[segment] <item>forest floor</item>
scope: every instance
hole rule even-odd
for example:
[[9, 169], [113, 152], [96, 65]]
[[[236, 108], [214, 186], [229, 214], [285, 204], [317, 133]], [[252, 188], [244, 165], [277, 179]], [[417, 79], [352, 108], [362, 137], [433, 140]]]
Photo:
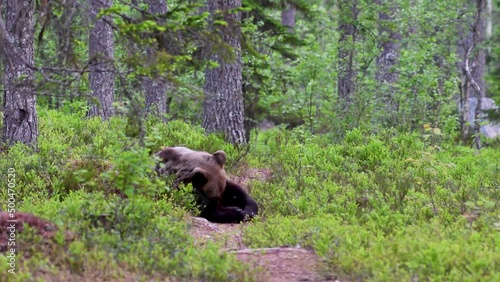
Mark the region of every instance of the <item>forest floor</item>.
[[[289, 246], [282, 246], [269, 248], [253, 249], [247, 248], [242, 239], [242, 233], [247, 224], [218, 224], [212, 223], [203, 218], [191, 217], [190, 233], [198, 246], [202, 247], [209, 241], [221, 243], [221, 252], [225, 252], [235, 254], [238, 260], [250, 266], [251, 270], [256, 270], [255, 280], [261, 282], [286, 282], [305, 281], [312, 282], [327, 281], [344, 282], [331, 277], [326, 277], [322, 274], [323, 265], [320, 258], [311, 250]], [[47, 269], [41, 268], [32, 273], [33, 277], [42, 281], [76, 281], [80, 282], [95, 281], [102, 281], [104, 276], [106, 281], [136, 281], [134, 273], [123, 271], [119, 274], [107, 272], [104, 267], [99, 271], [91, 270], [78, 274], [65, 271], [54, 273]], [[53, 236], [52, 224], [35, 216], [26, 214], [18, 214], [19, 222], [27, 223], [37, 229], [49, 248], [45, 251], [50, 252], [50, 242]], [[0, 248], [4, 250], [7, 246], [6, 240], [0, 240]], [[7, 221], [3, 220], [0, 225], [5, 225]], [[73, 236], [65, 239], [71, 242]], [[1, 218], [6, 219], [3, 215]]]
[[[297, 246], [275, 246], [268, 248], [252, 249], [245, 245], [242, 238], [244, 230], [251, 223], [233, 224], [218, 224], [210, 222], [203, 218], [195, 217], [190, 217], [189, 231], [197, 246], [203, 247], [210, 241], [218, 243], [221, 247], [220, 252], [234, 254], [238, 260], [248, 265], [256, 274], [255, 280], [261, 282], [328, 281], [343, 282], [333, 277], [322, 275], [325, 266], [320, 259], [312, 250], [301, 248]], [[126, 271], [121, 273], [110, 273], [103, 268], [102, 271], [87, 271], [77, 274], [66, 271], [54, 273], [48, 269], [41, 268], [31, 274], [38, 279], [45, 281], [98, 281], [105, 277], [107, 281], [135, 281], [135, 275]], [[50, 253], [51, 242], [55, 233], [56, 228], [54, 224], [30, 214], [16, 213], [17, 223], [17, 229], [22, 232], [23, 224], [28, 224], [37, 230], [46, 246], [46, 252]], [[269, 170], [244, 169], [239, 177], [231, 177], [246, 188], [249, 182], [254, 179], [264, 181], [272, 174]], [[0, 226], [4, 232], [0, 232], [0, 251], [5, 252], [7, 248], [7, 240], [1, 239], [7, 236], [6, 232], [8, 225], [8, 216], [7, 212], [0, 212]], [[72, 241], [75, 235], [67, 231], [65, 241]], [[0, 282], [4, 280], [0, 278]]]
[[[243, 232], [246, 227], [246, 223], [238, 224], [219, 224], [208, 222], [205, 218], [192, 217], [190, 232], [198, 245], [202, 246], [209, 241], [220, 242], [222, 247], [221, 252], [226, 252], [235, 254], [237, 259], [242, 262], [257, 270], [258, 276], [254, 280], [265, 282], [320, 281], [341, 281], [321, 275], [323, 266], [321, 260], [313, 251], [294, 246], [281, 246], [269, 248], [251, 249], [246, 246], [242, 239]], [[272, 174], [270, 170], [245, 169], [238, 177], [231, 178], [246, 188], [249, 181], [254, 179], [264, 181]]]
[[242, 232], [245, 228], [245, 224], [217, 224], [209, 222], [203, 218], [193, 217], [190, 232], [198, 245], [202, 246], [211, 240], [216, 242], [220, 242], [222, 247], [221, 251], [235, 254], [238, 260], [249, 265], [253, 269], [257, 269], [258, 277], [254, 277], [256, 281], [269, 282], [315, 281], [336, 281], [341, 282], [339, 280], [326, 278], [321, 275], [322, 264], [319, 257], [312, 251], [297, 247], [283, 246], [270, 248], [252, 249], [247, 248], [243, 242], [242, 237]]

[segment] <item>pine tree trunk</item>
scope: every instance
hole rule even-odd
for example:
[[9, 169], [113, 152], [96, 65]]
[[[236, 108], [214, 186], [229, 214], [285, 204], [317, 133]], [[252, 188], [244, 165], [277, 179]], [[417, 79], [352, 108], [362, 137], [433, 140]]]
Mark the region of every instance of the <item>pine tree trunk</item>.
[[88, 114], [89, 117], [100, 116], [103, 120], [107, 120], [113, 115], [114, 89], [115, 76], [113, 71], [114, 47], [114, 36], [111, 26], [105, 21], [110, 19], [106, 17], [95, 20], [97, 15], [101, 9], [111, 7], [113, 0], [90, 0], [91, 7], [90, 16], [94, 24], [94, 28], [90, 31], [89, 40], [89, 60], [91, 61], [90, 68], [91, 71], [89, 77], [92, 93], [95, 100], [91, 102], [91, 107]]
[[[460, 38], [458, 42], [457, 51], [460, 60], [457, 65], [461, 76], [461, 99], [460, 104], [462, 113], [461, 118], [461, 123], [462, 141], [466, 144], [473, 133], [479, 133], [480, 126], [476, 116], [481, 112], [481, 104], [480, 99], [485, 97], [485, 82], [484, 78], [486, 59], [486, 52], [485, 48], [481, 46], [485, 39], [486, 30], [487, 4], [486, 0], [476, 0], [474, 4], [475, 13], [471, 13], [470, 23], [464, 24], [459, 26], [459, 34]], [[476, 108], [472, 109], [470, 105], [472, 97], [477, 99]], [[472, 9], [472, 3], [468, 3], [466, 8]]]
[[345, 111], [350, 105], [355, 95], [355, 83], [356, 71], [354, 67], [355, 45], [357, 33], [356, 26], [353, 24], [357, 17], [357, 8], [356, 1], [342, 0], [338, 1], [339, 13], [339, 29], [340, 35], [338, 53], [338, 95], [341, 108]]
[[[471, 73], [474, 80], [481, 90], [479, 94], [474, 88], [470, 89], [471, 93], [469, 95], [470, 97], [485, 98], [485, 82], [484, 75], [485, 77], [486, 54], [486, 49], [482, 45], [486, 37], [486, 24], [487, 12], [486, 8], [487, 0], [476, 0], [475, 3], [476, 13], [472, 15], [473, 19], [473, 27], [467, 27], [471, 29], [468, 38], [468, 43], [474, 45], [474, 51], [472, 56], [470, 57]], [[478, 18], [475, 17], [479, 14]]]
[[290, 32], [293, 32], [295, 27], [295, 21], [296, 9], [293, 5], [289, 4], [288, 3], [288, 7], [283, 10], [282, 9], [281, 18], [281, 24], [289, 29]]
[[[157, 117], [164, 122], [167, 122], [165, 115], [168, 111], [167, 98], [166, 100], [167, 82], [161, 77], [157, 76], [155, 77], [145, 77], [143, 81], [143, 85], [145, 93], [145, 104], [147, 116], [152, 115]], [[165, 14], [167, 11], [167, 4], [166, 0], [148, 0], [144, 1], [148, 4], [148, 11], [153, 14]], [[147, 56], [150, 59], [149, 64], [154, 64], [157, 54], [159, 46], [150, 47], [146, 50]]]
[[35, 147], [37, 142], [38, 132], [38, 125], [36, 107], [36, 98], [34, 86], [34, 76], [32, 70], [27, 67], [26, 64], [34, 65], [34, 47], [33, 43], [34, 29], [34, 0], [6, 0], [5, 23], [8, 34], [3, 36], [4, 43], [2, 47], [4, 50], [4, 112], [3, 141], [10, 145], [19, 142]]
[[378, 28], [381, 39], [379, 45], [380, 53], [376, 60], [377, 66], [376, 78], [380, 86], [380, 94], [387, 113], [391, 113], [397, 111], [396, 105], [394, 101], [394, 96], [396, 92], [394, 85], [397, 83], [398, 77], [396, 70], [394, 69], [398, 63], [399, 55], [399, 44], [401, 37], [400, 33], [398, 31], [388, 27], [390, 22], [394, 20], [395, 15], [395, 11], [397, 11], [394, 1], [383, 1], [377, 0], [376, 3], [381, 6], [381, 10], [388, 10], [390, 13], [383, 12], [379, 12], [378, 16], [379, 22]]
[[[223, 41], [233, 49], [234, 53], [234, 60], [229, 60], [225, 59], [219, 54], [211, 55], [210, 59], [217, 62], [219, 66], [205, 71], [205, 80], [204, 91], [205, 95], [203, 119], [202, 122], [207, 133], [216, 132], [224, 132], [227, 140], [232, 143], [246, 143], [244, 128], [244, 111], [242, 85], [241, 38], [241, 31], [239, 26], [241, 19], [241, 14], [239, 13], [224, 13], [224, 19], [228, 24], [225, 26], [218, 25], [217, 28], [222, 36]], [[224, 11], [241, 7], [241, 0], [210, 0], [208, 6], [210, 12], [213, 16], [215, 12], [219, 10]]]

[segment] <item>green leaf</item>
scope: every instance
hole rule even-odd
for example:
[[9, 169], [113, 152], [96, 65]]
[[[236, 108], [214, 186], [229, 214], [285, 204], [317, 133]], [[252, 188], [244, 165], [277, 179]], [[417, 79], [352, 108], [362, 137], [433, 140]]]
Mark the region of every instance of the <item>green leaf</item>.
[[212, 23], [215, 25], [227, 26], [228, 24], [226, 21], [216, 20]]

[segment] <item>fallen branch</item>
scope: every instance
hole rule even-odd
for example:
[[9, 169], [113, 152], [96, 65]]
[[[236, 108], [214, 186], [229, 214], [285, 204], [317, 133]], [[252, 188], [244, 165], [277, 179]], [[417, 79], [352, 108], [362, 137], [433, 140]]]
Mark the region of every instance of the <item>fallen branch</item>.
[[310, 252], [306, 250], [301, 248], [279, 247], [275, 247], [273, 248], [266, 248], [248, 249], [244, 249], [238, 250], [228, 251], [228, 253], [243, 254], [257, 254], [264, 253], [268, 254], [286, 252], [295, 252], [304, 253], [308, 253]]

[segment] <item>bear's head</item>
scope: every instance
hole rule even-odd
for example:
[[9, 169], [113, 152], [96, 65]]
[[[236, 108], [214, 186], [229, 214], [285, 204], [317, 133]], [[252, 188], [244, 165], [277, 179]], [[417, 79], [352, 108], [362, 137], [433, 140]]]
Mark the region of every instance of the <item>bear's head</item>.
[[218, 151], [213, 154], [201, 151], [196, 151], [183, 147], [167, 147], [156, 154], [161, 160], [164, 165], [164, 172], [176, 175], [177, 179], [186, 183], [192, 183], [193, 187], [201, 191], [210, 199], [221, 199], [226, 183], [226, 174], [224, 169], [224, 165], [226, 161], [226, 155], [224, 151]]

